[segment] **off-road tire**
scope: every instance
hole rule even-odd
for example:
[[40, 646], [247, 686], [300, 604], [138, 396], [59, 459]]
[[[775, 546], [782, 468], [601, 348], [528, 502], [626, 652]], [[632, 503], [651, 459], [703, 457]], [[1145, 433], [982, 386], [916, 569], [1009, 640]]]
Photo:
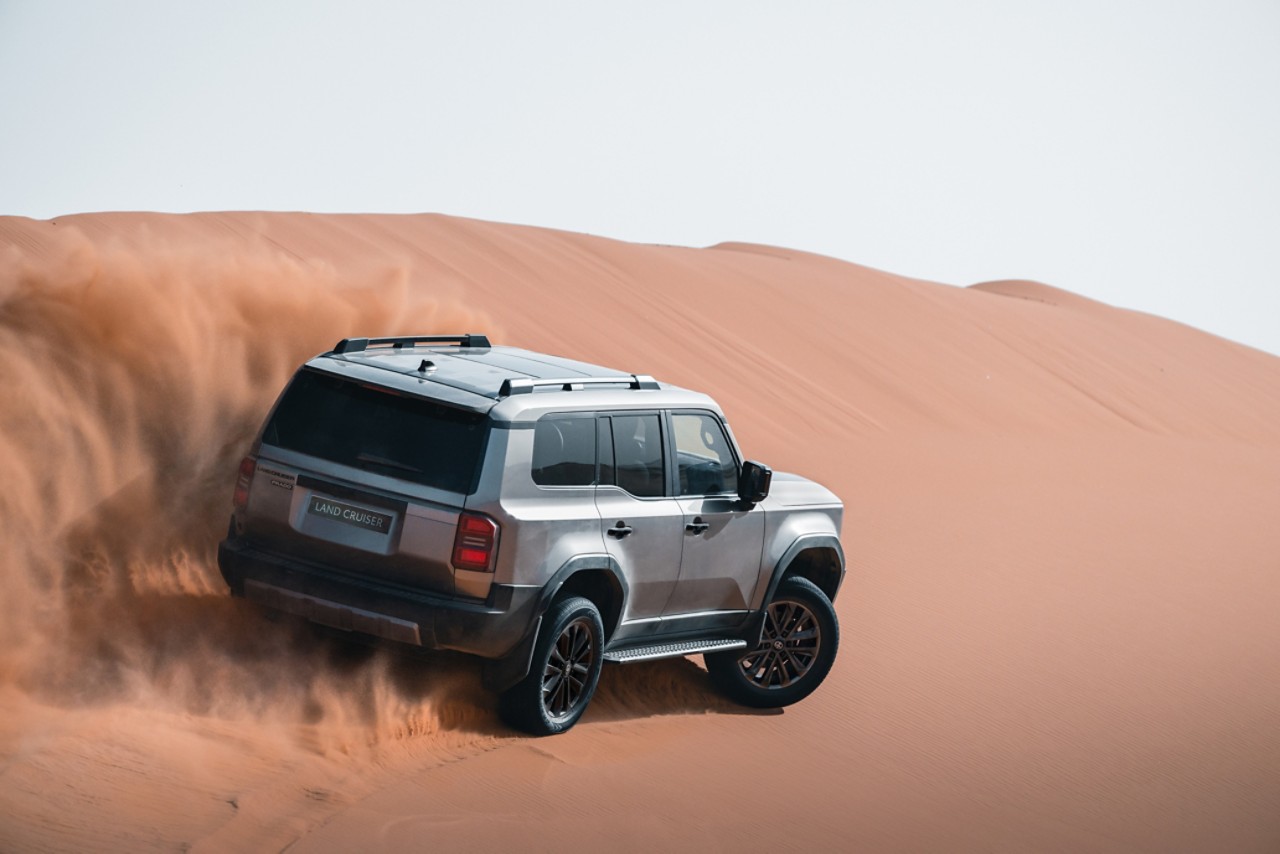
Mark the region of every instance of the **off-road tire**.
[[503, 720], [516, 729], [537, 736], [560, 734], [571, 728], [583, 714], [597, 686], [603, 661], [603, 625], [599, 610], [591, 600], [581, 597], [570, 597], [554, 603], [544, 616], [534, 648], [529, 675], [500, 695], [499, 712]]
[[838, 620], [830, 600], [816, 585], [799, 575], [783, 579], [766, 609], [766, 620], [759, 647], [745, 654], [739, 651], [705, 654], [704, 660], [713, 684], [724, 694], [741, 705], [759, 708], [784, 707], [805, 698], [819, 686], [831, 669], [838, 649], [839, 635]]

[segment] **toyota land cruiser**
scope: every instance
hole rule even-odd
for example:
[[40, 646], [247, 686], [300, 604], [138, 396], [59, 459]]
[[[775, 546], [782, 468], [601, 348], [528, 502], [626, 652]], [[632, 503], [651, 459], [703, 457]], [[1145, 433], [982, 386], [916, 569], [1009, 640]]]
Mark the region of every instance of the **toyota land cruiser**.
[[809, 695], [828, 675], [839, 643], [833, 604], [846, 570], [839, 538], [843, 504], [819, 484], [744, 459], [720, 408], [710, 397], [636, 375], [489, 342], [483, 335], [343, 339], [331, 351], [305, 362], [282, 393], [238, 470], [229, 530], [217, 554], [231, 594], [335, 628], [431, 649], [456, 650], [486, 658], [485, 682], [499, 693], [499, 712], [509, 724], [536, 735], [564, 732], [583, 715], [605, 663], [702, 654], [712, 682], [735, 701], [757, 707], [785, 706]]

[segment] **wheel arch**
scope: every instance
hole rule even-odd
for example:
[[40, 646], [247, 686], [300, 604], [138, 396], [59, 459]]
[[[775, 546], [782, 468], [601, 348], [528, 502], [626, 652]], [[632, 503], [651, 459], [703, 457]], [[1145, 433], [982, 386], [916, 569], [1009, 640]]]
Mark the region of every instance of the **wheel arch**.
[[628, 593], [628, 585], [616, 560], [607, 554], [577, 556], [566, 562], [544, 587], [539, 602], [538, 615], [545, 614], [554, 602], [567, 596], [582, 596], [592, 601], [600, 611], [606, 642], [613, 634], [619, 624]]
[[833, 603], [841, 586], [845, 573], [845, 559], [842, 546], [838, 538], [829, 534], [809, 534], [800, 536], [793, 542], [775, 565], [762, 603], [762, 607], [773, 599], [778, 586], [784, 578], [791, 576], [804, 577], [816, 585]]
[[529, 672], [534, 648], [545, 614], [557, 600], [571, 596], [585, 596], [599, 608], [607, 642], [619, 624], [628, 592], [627, 583], [616, 560], [606, 554], [588, 554], [570, 558], [543, 586], [529, 631], [521, 642], [502, 659], [486, 662], [484, 681], [489, 690], [503, 691], [525, 678]]

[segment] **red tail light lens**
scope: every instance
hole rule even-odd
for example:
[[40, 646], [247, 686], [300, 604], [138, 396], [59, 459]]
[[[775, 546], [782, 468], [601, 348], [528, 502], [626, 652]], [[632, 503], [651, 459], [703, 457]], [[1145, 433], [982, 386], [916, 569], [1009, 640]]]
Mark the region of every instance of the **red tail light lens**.
[[459, 516], [452, 557], [454, 568], [475, 571], [492, 572], [499, 529], [498, 525], [488, 517], [473, 513], [463, 513]]
[[240, 463], [233, 499], [233, 507], [240, 512], [246, 508], [251, 484], [256, 467], [256, 459], [247, 456]]

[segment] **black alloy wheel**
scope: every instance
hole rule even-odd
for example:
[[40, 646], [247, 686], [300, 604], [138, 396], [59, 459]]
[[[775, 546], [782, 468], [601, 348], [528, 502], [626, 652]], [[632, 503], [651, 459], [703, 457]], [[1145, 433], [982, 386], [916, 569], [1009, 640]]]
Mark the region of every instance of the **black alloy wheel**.
[[592, 630], [588, 618], [582, 615], [566, 625], [551, 648], [549, 657], [545, 665], [542, 682], [542, 704], [549, 717], [555, 720], [563, 720], [579, 709], [586, 697], [586, 689], [592, 666], [598, 652], [593, 641]]
[[782, 707], [797, 702], [812, 693], [825, 678], [833, 665], [839, 642], [838, 620], [831, 602], [817, 586], [803, 577], [790, 576], [780, 583], [771, 602], [766, 606], [764, 626], [759, 645], [747, 652], [727, 652], [707, 654], [703, 657], [713, 682], [722, 692], [740, 704], [760, 708]]
[[819, 618], [802, 603], [794, 600], [784, 600], [771, 603], [766, 610], [765, 624], [760, 644], [757, 649], [739, 658], [738, 664], [746, 678], [758, 687], [766, 689], [785, 688], [802, 680], [817, 660], [822, 647], [822, 634]]
[[527, 676], [499, 697], [499, 711], [502, 718], [514, 728], [535, 735], [549, 735], [561, 733], [572, 727], [582, 715], [596, 690], [603, 662], [604, 629], [599, 610], [592, 601], [583, 597], [569, 597], [553, 603], [544, 616], [534, 648], [530, 670]]

